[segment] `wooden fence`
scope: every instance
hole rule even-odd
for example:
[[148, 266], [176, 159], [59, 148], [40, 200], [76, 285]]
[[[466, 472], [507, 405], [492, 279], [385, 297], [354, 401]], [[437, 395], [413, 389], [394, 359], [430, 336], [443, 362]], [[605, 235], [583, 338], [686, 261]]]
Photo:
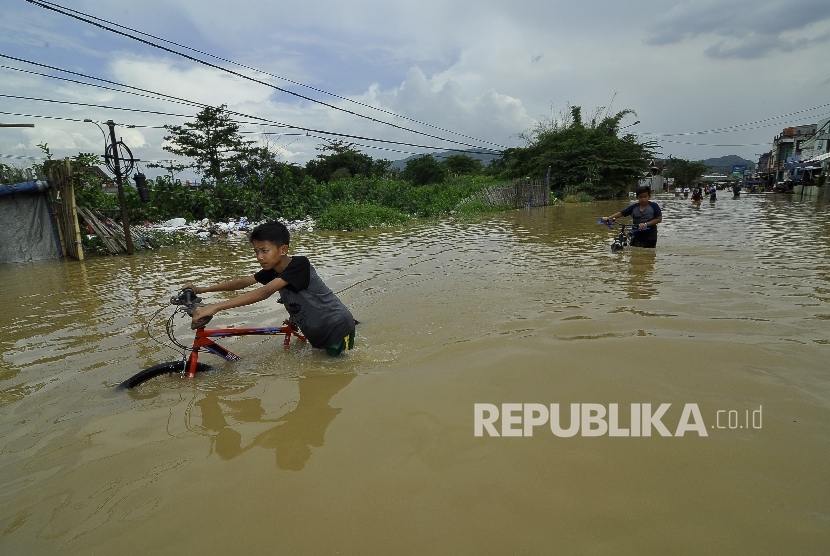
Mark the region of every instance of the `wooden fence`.
[[479, 201], [490, 207], [505, 207], [514, 208], [544, 206], [550, 204], [550, 189], [547, 183], [543, 181], [532, 181], [518, 180], [513, 183], [484, 188], [462, 202], [461, 205], [474, 201]]
[[63, 162], [57, 161], [50, 161], [44, 169], [53, 187], [50, 190], [50, 199], [57, 222], [61, 245], [64, 256], [70, 256], [78, 260], [84, 260], [83, 248], [81, 242], [81, 233], [77, 217], [77, 209], [75, 202], [74, 187], [72, 181], [72, 167], [69, 159], [65, 158]]

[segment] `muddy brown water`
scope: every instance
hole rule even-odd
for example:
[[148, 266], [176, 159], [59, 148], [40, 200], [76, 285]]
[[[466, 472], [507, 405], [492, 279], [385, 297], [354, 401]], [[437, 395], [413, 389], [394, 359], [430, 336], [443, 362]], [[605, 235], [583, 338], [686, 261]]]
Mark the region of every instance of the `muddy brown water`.
[[[295, 234], [292, 252], [307, 255], [360, 321], [357, 349], [337, 360], [297, 344], [284, 351], [278, 337], [246, 337], [224, 342], [246, 359], [232, 364], [204, 354], [218, 369], [191, 380], [163, 376], [126, 393], [112, 387], [141, 369], [179, 356], [148, 336], [145, 326], [178, 286], [188, 281], [207, 284], [257, 270], [249, 245], [227, 242], [121, 257], [0, 265], [0, 554], [228, 553], [299, 554], [826, 554], [830, 543], [830, 214], [828, 206], [762, 195], [693, 206], [687, 200], [659, 199], [665, 214], [657, 249], [610, 253], [611, 233], [595, 220], [622, 207], [618, 202], [525, 209], [472, 220], [441, 220], [377, 232]], [[651, 436], [556, 436], [548, 425], [533, 427], [533, 436], [474, 436], [474, 404], [560, 404], [563, 427], [574, 403], [619, 408], [619, 427], [630, 429], [630, 409], [671, 404], [661, 418], [672, 437], [651, 428]], [[286, 312], [273, 300], [217, 315], [216, 326], [279, 325]], [[686, 404], [696, 404], [707, 436], [697, 430], [673, 437]], [[150, 328], [155, 339], [166, 340], [161, 317]], [[182, 341], [191, 338], [184, 319], [175, 327]]]

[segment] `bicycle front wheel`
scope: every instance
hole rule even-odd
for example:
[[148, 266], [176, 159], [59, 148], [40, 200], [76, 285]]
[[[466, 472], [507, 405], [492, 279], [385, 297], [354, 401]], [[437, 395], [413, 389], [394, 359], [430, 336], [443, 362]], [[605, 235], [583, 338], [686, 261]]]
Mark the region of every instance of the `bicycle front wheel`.
[[[117, 386], [116, 389], [131, 389], [155, 377], [165, 374], [181, 373], [188, 361], [179, 360], [160, 364], [147, 368], [137, 373]], [[197, 365], [197, 372], [202, 372], [212, 369], [210, 365], [199, 362]]]

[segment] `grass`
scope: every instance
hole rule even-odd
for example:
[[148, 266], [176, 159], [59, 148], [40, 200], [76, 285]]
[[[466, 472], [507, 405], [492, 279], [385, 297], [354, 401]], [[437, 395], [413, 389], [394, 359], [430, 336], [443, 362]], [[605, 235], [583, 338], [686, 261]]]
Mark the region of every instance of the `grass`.
[[579, 192], [579, 193], [567, 195], [563, 198], [563, 202], [568, 203], [577, 203], [592, 202], [595, 200], [592, 196], [585, 192]]
[[316, 221], [316, 227], [323, 229], [352, 231], [362, 229], [398, 225], [409, 222], [411, 217], [392, 208], [369, 203], [340, 203], [329, 206]]

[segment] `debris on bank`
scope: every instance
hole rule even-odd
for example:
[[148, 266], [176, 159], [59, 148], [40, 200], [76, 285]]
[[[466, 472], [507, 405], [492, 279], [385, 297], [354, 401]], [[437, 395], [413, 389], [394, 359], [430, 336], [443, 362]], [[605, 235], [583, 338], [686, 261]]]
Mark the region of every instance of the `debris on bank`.
[[[264, 222], [249, 223], [248, 219], [244, 216], [237, 219], [231, 218], [224, 222], [213, 222], [207, 218], [189, 223], [183, 218], [175, 218], [159, 224], [145, 223], [146, 228], [166, 232], [179, 232], [189, 234], [206, 240], [215, 237], [246, 237], [250, 230]], [[276, 219], [292, 231], [305, 231], [312, 232], [316, 223], [311, 217], [304, 219], [291, 221], [283, 219]]]
[[[231, 218], [226, 221], [215, 222], [206, 218], [188, 223], [185, 218], [174, 218], [161, 223], [146, 223], [142, 225], [131, 225], [131, 231], [136, 249], [150, 249], [202, 240], [209, 241], [214, 239], [247, 240], [249, 232], [261, 222], [251, 223], [244, 216], [237, 219]], [[86, 235], [85, 248], [105, 254], [107, 252], [114, 254], [126, 252], [122, 232], [118, 226], [104, 218], [98, 219], [89, 211], [81, 214], [87, 222], [89, 235]], [[302, 231], [314, 232], [315, 220], [310, 218], [291, 221], [277, 218], [292, 232]]]

